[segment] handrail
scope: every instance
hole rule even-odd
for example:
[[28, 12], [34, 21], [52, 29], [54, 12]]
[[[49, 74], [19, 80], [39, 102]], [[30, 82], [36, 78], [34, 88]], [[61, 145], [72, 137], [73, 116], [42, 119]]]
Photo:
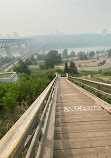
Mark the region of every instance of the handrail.
[[71, 78], [78, 80], [84, 81], [88, 83], [90, 83], [104, 87], [111, 89], [111, 84], [104, 83], [100, 82], [93, 81], [85, 79], [83, 79], [76, 77], [68, 76]]
[[[110, 90], [111, 86], [110, 84], [106, 84], [101, 82], [97, 82], [88, 80], [75, 77], [68, 76], [68, 79], [78, 84], [82, 85], [83, 88], [86, 87], [90, 89], [97, 94], [95, 95], [99, 97], [99, 93], [100, 94], [106, 97], [111, 99], [111, 94], [103, 91], [99, 89], [100, 87], [101, 86], [107, 88], [109, 88]], [[84, 83], [78, 81], [85, 81], [87, 83], [91, 83], [99, 86], [97, 87], [99, 88], [95, 88], [91, 86]]]
[[38, 119], [36, 119], [40, 111], [43, 106], [42, 106], [45, 101], [49, 95], [51, 91], [51, 90], [55, 85], [55, 81], [56, 83], [57, 75], [53, 80], [41, 94], [34, 102], [26, 111], [12, 127], [1, 140], [0, 143], [0, 158], [18, 157], [18, 155], [19, 155], [30, 132], [37, 120]]

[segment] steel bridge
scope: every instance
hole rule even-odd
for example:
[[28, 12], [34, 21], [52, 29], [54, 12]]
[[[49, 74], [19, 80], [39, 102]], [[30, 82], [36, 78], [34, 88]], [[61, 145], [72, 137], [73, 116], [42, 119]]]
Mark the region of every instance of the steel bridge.
[[23, 38], [19, 39], [0, 39], [0, 49], [4, 48], [6, 52], [7, 56], [13, 57], [11, 56], [13, 56], [11, 52], [10, 47], [17, 46], [18, 46], [19, 54], [22, 55], [24, 54], [22, 50], [22, 44], [25, 44], [27, 47], [29, 43], [29, 39], [23, 39], [25, 38], [21, 39]]
[[29, 39], [0, 39], [0, 49], [3, 48], [14, 46], [23, 44], [27, 44], [29, 41]]

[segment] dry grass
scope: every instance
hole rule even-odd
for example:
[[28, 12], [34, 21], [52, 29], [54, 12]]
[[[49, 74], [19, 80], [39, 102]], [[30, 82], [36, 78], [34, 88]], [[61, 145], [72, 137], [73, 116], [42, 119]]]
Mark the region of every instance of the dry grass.
[[79, 67], [80, 64], [82, 67], [94, 67], [98, 66], [98, 64], [101, 60], [94, 59], [90, 59], [88, 60], [79, 60], [75, 61], [76, 66]]
[[104, 76], [100, 74], [96, 74], [98, 75], [91, 75], [93, 76], [90, 75], [86, 76], [82, 76], [81, 78], [95, 81], [106, 83], [111, 84], [111, 76]]

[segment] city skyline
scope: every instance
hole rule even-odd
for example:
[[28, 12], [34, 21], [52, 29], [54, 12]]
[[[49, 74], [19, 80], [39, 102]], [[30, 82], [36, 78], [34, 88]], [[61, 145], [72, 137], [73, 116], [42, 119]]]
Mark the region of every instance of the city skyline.
[[95, 33], [101, 33], [103, 29], [104, 30], [107, 29], [110, 33], [111, 31], [111, 23], [109, 19], [109, 15], [111, 14], [110, 5], [111, 7], [111, 1], [109, 0], [92, 0], [94, 1], [88, 0], [46, 0], [48, 1], [40, 0], [5, 0], [1, 2], [0, 17], [0, 34], [4, 36], [5, 35], [9, 34], [15, 30], [19, 32], [20, 36], [28, 36], [39, 35], [43, 35], [47, 33], [49, 34], [53, 34], [58, 30], [59, 30], [65, 34], [76, 34]]

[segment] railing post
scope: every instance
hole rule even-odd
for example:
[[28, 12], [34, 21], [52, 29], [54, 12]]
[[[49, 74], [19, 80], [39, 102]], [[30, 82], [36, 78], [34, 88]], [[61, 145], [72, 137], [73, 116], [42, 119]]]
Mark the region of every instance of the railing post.
[[[98, 90], [96, 96], [99, 97], [100, 97], [100, 93], [99, 95]], [[97, 89], [100, 90], [100, 85], [99, 86], [98, 84]]]

